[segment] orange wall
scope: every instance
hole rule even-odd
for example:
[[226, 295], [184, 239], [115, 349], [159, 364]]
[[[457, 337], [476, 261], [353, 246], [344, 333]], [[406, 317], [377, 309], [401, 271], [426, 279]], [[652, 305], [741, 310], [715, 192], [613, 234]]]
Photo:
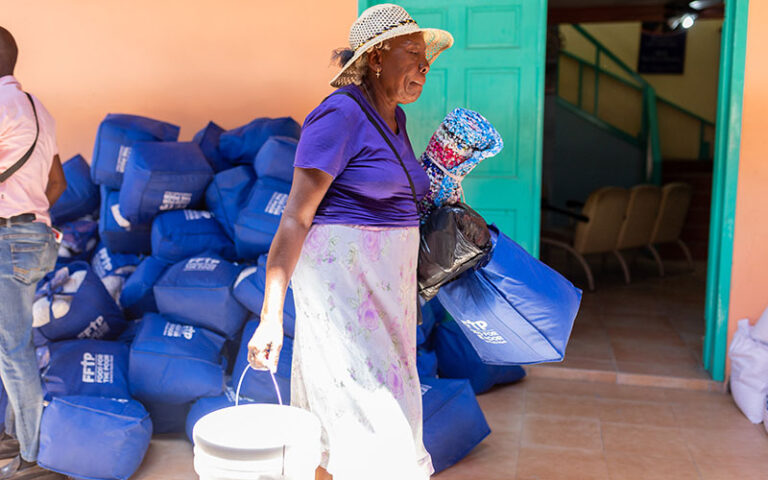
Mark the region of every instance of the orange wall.
[[330, 50], [347, 44], [348, 28], [357, 16], [357, 2], [353, 0], [300, 0], [278, 1], [254, 0], [134, 0], [129, 2], [113, 0], [58, 0], [2, 1], [0, 24], [12, 32], [21, 48], [16, 73], [24, 89], [37, 94], [57, 120], [59, 145], [62, 160], [80, 152], [90, 161], [97, 125], [110, 112], [141, 114], [181, 125], [181, 140], [189, 139], [211, 119], [228, 129], [245, 123], [257, 116], [292, 116], [301, 123], [309, 111], [332, 90], [328, 83], [336, 69], [329, 66]]
[[768, 1], [750, 1], [749, 5], [745, 81], [743, 103], [742, 132], [736, 214], [730, 310], [730, 334], [736, 329], [736, 320], [747, 317], [756, 320], [768, 304], [768, 136], [765, 132], [766, 116], [768, 112], [768, 65], [765, 61], [765, 53], [768, 48], [768, 30], [764, 27], [768, 22]]

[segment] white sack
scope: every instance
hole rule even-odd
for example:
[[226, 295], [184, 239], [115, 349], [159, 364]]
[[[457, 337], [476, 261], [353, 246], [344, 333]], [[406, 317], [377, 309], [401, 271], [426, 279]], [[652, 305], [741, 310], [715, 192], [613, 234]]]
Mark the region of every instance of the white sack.
[[[33, 327], [40, 327], [50, 322], [50, 312], [52, 309], [55, 320], [64, 316], [69, 312], [72, 299], [72, 295], [54, 295], [52, 307], [47, 297], [44, 296], [37, 299], [33, 305]], [[58, 285], [62, 285], [62, 293], [74, 293], [78, 291], [85, 278], [87, 272], [82, 270], [69, 275], [69, 271], [66, 267], [59, 270], [51, 281], [54, 286]]]
[[752, 338], [751, 333], [752, 329], [747, 319], [743, 319], [738, 322], [738, 328], [729, 347], [728, 355], [731, 361], [731, 373], [730, 382], [731, 392], [735, 402], [749, 420], [756, 424], [763, 422], [763, 412], [765, 408], [768, 391], [768, 345]]

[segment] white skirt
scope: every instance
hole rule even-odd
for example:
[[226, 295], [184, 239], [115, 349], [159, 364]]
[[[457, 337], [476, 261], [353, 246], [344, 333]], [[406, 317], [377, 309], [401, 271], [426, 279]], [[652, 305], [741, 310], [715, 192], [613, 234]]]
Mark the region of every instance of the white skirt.
[[307, 236], [292, 281], [297, 316], [292, 369], [291, 404], [309, 410], [319, 418], [323, 428], [321, 465], [338, 480], [383, 479], [427, 479], [433, 472], [431, 458], [423, 446], [421, 389], [416, 366], [416, 316], [417, 300], [416, 269], [418, 254], [419, 232], [417, 227], [385, 228], [338, 225], [314, 225]]

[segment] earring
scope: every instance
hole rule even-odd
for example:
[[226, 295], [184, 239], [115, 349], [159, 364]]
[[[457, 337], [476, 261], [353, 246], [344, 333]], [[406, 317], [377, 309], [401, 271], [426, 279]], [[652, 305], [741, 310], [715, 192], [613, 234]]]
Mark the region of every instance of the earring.
[[381, 70], [382, 69], [378, 69], [376, 72], [376, 76], [378, 80], [380, 78]]

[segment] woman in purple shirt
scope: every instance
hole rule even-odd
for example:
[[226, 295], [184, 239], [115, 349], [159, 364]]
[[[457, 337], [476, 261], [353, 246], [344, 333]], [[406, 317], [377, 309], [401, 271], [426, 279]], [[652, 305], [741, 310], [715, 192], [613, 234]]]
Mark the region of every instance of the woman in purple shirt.
[[350, 30], [350, 48], [336, 53], [343, 68], [330, 84], [340, 88], [306, 117], [297, 151], [291, 192], [268, 257], [265, 296], [260, 325], [249, 343], [249, 360], [254, 367], [276, 369], [283, 338], [282, 311], [288, 281], [292, 282], [297, 315], [291, 383], [292, 404], [311, 411], [320, 419], [322, 427], [322, 455], [316, 478], [355, 479], [427, 479], [433, 471], [430, 457], [423, 445], [420, 385], [416, 368], [417, 264], [420, 222], [414, 200], [425, 196], [430, 182], [414, 154], [405, 127], [405, 114], [398, 105], [418, 100], [432, 61], [454, 41], [446, 31], [420, 28], [402, 7], [385, 3], [364, 11]]

